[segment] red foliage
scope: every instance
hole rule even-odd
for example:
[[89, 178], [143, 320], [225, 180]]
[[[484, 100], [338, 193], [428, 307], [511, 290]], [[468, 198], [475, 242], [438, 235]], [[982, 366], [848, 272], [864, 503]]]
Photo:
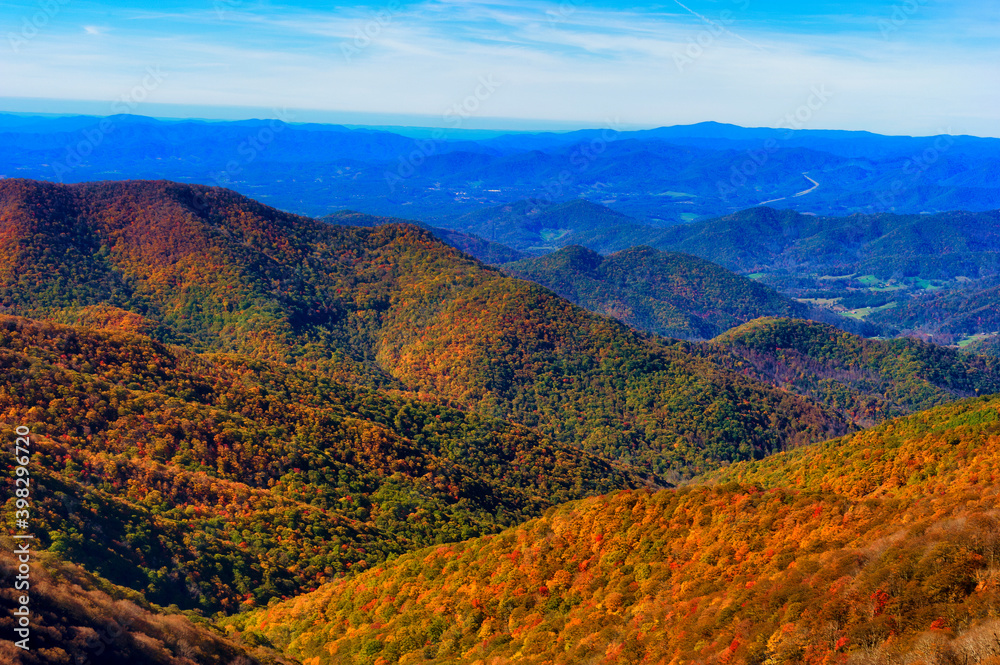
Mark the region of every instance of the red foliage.
[[879, 616], [884, 613], [886, 607], [891, 596], [886, 591], [879, 589], [871, 594], [871, 598], [873, 602], [873, 616]]

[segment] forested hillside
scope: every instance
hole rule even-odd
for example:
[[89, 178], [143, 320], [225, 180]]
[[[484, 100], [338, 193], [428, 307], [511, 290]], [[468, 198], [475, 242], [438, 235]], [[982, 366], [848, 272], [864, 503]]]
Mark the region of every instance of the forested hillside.
[[31, 589], [16, 590], [13, 585], [19, 563], [12, 551], [16, 544], [4, 536], [0, 550], [0, 577], [5, 583], [0, 590], [0, 631], [4, 638], [15, 636], [16, 617], [11, 614], [22, 606], [18, 601], [25, 590], [30, 592], [29, 608], [31, 623], [28, 650], [19, 648], [6, 639], [0, 639], [0, 660], [11, 665], [41, 665], [51, 663], [100, 663], [110, 665], [189, 665], [193, 662], [205, 665], [292, 665], [299, 662], [283, 656], [260, 641], [246, 643], [231, 631], [226, 633], [196, 613], [180, 613], [174, 608], [164, 609], [148, 602], [142, 593], [114, 585], [73, 564], [67, 562], [50, 552], [33, 554], [35, 558], [30, 575]]
[[[454, 228], [469, 229], [534, 254], [553, 252], [548, 256], [523, 259], [511, 271], [549, 286], [561, 294], [579, 293], [579, 304], [599, 312], [609, 311], [642, 328], [688, 338], [695, 321], [683, 321], [683, 312], [700, 314], [680, 306], [681, 315], [661, 303], [663, 280], [647, 278], [610, 285], [593, 260], [568, 262], [568, 251], [579, 259], [578, 245], [621, 263], [626, 256], [636, 260], [635, 247], [640, 245], [708, 260], [752, 279], [798, 301], [794, 315], [818, 320], [870, 337], [915, 332], [945, 345], [967, 340], [970, 335], [997, 332], [997, 277], [1000, 273], [1000, 218], [997, 211], [899, 215], [883, 212], [842, 217], [822, 216], [760, 206], [709, 219], [666, 227], [647, 226], [599, 205], [583, 200], [557, 204], [529, 199], [468, 214]], [[646, 275], [642, 265], [633, 265], [639, 275]]]
[[1000, 279], [991, 278], [964, 283], [955, 288], [927, 293], [901, 303], [896, 307], [873, 313], [872, 319], [903, 329], [923, 334], [943, 343], [951, 343], [982, 334], [993, 335], [1000, 331]]
[[637, 220], [607, 207], [581, 198], [560, 203], [545, 199], [527, 199], [471, 212], [449, 223], [449, 227], [468, 232], [531, 254], [540, 254], [576, 244], [592, 247], [599, 246], [604, 252], [607, 242], [617, 243], [618, 250], [643, 243], [643, 236], [655, 231]]
[[[0, 187], [0, 425], [30, 425], [34, 445], [32, 528], [56, 575], [40, 589], [40, 636], [76, 645], [105, 617], [142, 619], [113, 651], [113, 658], [180, 664], [247, 655], [262, 662], [285, 656], [309, 663], [681, 661], [834, 663], [852, 657], [893, 664], [916, 652], [929, 661], [988, 655], [996, 587], [995, 503], [997, 402], [987, 399], [960, 402], [826, 443], [863, 425], [1000, 387], [997, 361], [909, 340], [868, 341], [823, 325], [787, 319], [753, 320], [709, 342], [682, 342], [645, 335], [608, 316], [589, 313], [540, 285], [506, 276], [409, 223], [346, 227], [278, 211], [222, 189], [157, 181], [58, 185], [6, 179]], [[700, 260], [638, 249], [613, 258], [575, 249], [539, 263], [556, 274], [564, 257], [607, 271], [602, 281], [654, 285], [717, 327], [789, 301]], [[678, 277], [662, 282], [660, 268], [641, 274], [634, 262], [670, 267]], [[199, 615], [234, 616], [223, 634]], [[38, 656], [54, 663], [76, 655], [52, 651]], [[698, 485], [687, 481], [705, 471], [717, 473]], [[69, 561], [109, 581], [77, 573]], [[13, 528], [10, 498], [3, 519]]]
[[339, 227], [277, 211], [225, 190], [159, 182], [97, 183], [69, 186], [0, 180], [0, 220], [5, 231], [0, 249], [8, 259], [0, 279], [0, 297], [11, 313], [71, 322], [93, 319], [93, 307], [113, 306], [143, 317], [162, 341], [181, 343], [195, 351], [234, 352], [268, 362], [281, 361], [353, 384], [390, 389], [527, 425], [553, 440], [678, 478], [727, 460], [750, 458], [847, 431], [843, 419], [805, 400], [735, 374], [679, 345], [668, 346], [645, 339], [620, 323], [588, 313], [536, 285], [507, 277], [456, 251], [414, 226]]
[[[38, 485], [34, 522], [39, 543], [117, 583], [141, 590], [154, 603], [230, 611], [301, 591], [335, 575], [428, 544], [458, 540], [517, 524], [558, 502], [645, 483], [637, 474], [513, 424], [407, 398], [345, 386], [313, 374], [229, 355], [203, 357], [138, 336], [39, 323], [13, 317], [0, 317], [0, 419], [8, 423], [29, 423], [37, 438], [33, 472]], [[13, 527], [13, 509], [3, 519]]]
[[744, 362], [732, 364], [747, 375], [810, 398], [843, 415], [860, 426], [867, 427], [887, 419], [925, 409], [962, 398], [1000, 392], [1000, 363], [998, 359], [982, 357], [914, 339], [870, 340], [815, 322], [787, 319], [762, 318], [731, 330], [713, 340], [710, 347], [722, 347]]
[[655, 246], [685, 252], [711, 260], [737, 272], [776, 271], [786, 269], [825, 275], [870, 274], [883, 278], [899, 275], [918, 275], [927, 279], [960, 276], [972, 278], [996, 274], [1000, 264], [1000, 212], [952, 212], [929, 215], [859, 214], [846, 217], [822, 217], [758, 206], [723, 217], [665, 229]]
[[233, 620], [250, 633], [265, 636], [310, 663], [507, 663], [664, 663], [686, 661], [730, 663], [993, 663], [1000, 654], [996, 610], [1000, 595], [997, 484], [1000, 480], [1000, 401], [984, 398], [942, 407], [883, 425], [876, 429], [753, 462], [734, 465], [704, 484], [660, 492], [630, 491], [550, 508], [544, 517], [498, 535], [415, 552], [349, 580], [329, 584], [308, 595]]
[[413, 224], [424, 228], [443, 242], [488, 264], [501, 264], [519, 260], [524, 257], [522, 253], [505, 245], [484, 239], [476, 235], [428, 225], [415, 220], [371, 215], [349, 210], [343, 210], [320, 219], [334, 225], [359, 226], [368, 227], [389, 224]]
[[708, 339], [748, 321], [764, 316], [805, 317], [809, 311], [807, 307], [783, 297], [773, 290], [704, 260], [685, 254], [661, 252], [648, 247], [639, 246], [604, 257], [581, 246], [569, 246], [545, 256], [507, 264], [502, 267], [510, 275], [533, 281], [551, 289], [561, 296], [588, 310], [613, 316], [634, 328], [666, 336], [687, 339]]

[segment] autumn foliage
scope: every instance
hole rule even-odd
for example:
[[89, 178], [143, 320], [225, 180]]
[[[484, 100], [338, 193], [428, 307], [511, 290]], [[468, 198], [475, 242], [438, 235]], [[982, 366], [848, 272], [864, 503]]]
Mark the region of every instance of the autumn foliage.
[[826, 663], [980, 662], [1000, 655], [996, 638], [1000, 543], [997, 496], [1000, 479], [1000, 400], [980, 399], [942, 407], [845, 438], [729, 468], [703, 483], [674, 490], [622, 492], [553, 507], [543, 517], [497, 535], [411, 553], [350, 580], [338, 581], [297, 599], [239, 618], [239, 626], [271, 637], [304, 662], [327, 663], [507, 663], [653, 662]]
[[33, 459], [37, 501], [34, 518], [42, 544], [162, 604], [231, 610], [315, 586], [328, 578], [420, 546], [496, 531], [538, 514], [555, 502], [645, 483], [638, 475], [573, 448], [547, 440], [524, 427], [431, 404], [347, 386], [305, 372], [234, 356], [201, 356], [142, 337], [0, 316], [0, 422], [31, 423], [38, 453]]
[[848, 432], [850, 426], [838, 415], [801, 398], [739, 375], [688, 347], [647, 340], [621, 323], [584, 311], [536, 285], [507, 277], [448, 247], [416, 226], [396, 224], [365, 228], [339, 227], [278, 211], [226, 190], [164, 182], [113, 182], [58, 185], [11, 179], [0, 181], [0, 225], [4, 230], [5, 272], [0, 271], [0, 302], [13, 314], [70, 323], [111, 322], [118, 329], [140, 331], [199, 352], [235, 353], [271, 363], [280, 362], [356, 385], [395, 390], [532, 427], [553, 440], [673, 478], [685, 477], [726, 461], [755, 458], [796, 445]]

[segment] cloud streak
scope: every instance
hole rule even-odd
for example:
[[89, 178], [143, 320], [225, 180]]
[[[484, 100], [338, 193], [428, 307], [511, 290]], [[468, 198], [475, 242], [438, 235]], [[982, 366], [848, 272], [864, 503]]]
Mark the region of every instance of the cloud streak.
[[[20, 50], [5, 57], [6, 95], [28, 97], [112, 99], [147, 66], [157, 65], [172, 73], [152, 101], [181, 104], [271, 106], [336, 111], [415, 114], [434, 117], [466, 95], [469, 85], [485, 74], [499, 77], [506, 83], [481, 112], [485, 116], [572, 122], [580, 126], [600, 126], [611, 116], [631, 125], [654, 126], [711, 120], [747, 125], [772, 125], [815, 85], [825, 84], [838, 94], [812, 121], [813, 126], [917, 134], [937, 133], [950, 124], [956, 132], [995, 136], [1000, 130], [1000, 94], [982, 82], [1000, 80], [1000, 49], [987, 37], [1000, 21], [996, 8], [976, 2], [939, 5], [928, 0], [886, 37], [878, 22], [892, 16], [893, 3], [867, 3], [851, 15], [828, 14], [830, 3], [814, 3], [813, 14], [802, 14], [801, 5], [763, 0], [677, 2], [676, 10], [633, 8], [627, 11], [580, 2], [393, 2], [321, 11], [304, 6], [262, 7], [245, 0], [224, 0], [226, 12], [213, 12], [210, 5], [179, 0], [160, 12], [118, 9], [113, 22], [94, 5], [67, 4], [61, 15]], [[367, 35], [367, 43], [346, 59], [342, 48]], [[693, 52], [699, 55], [679, 71], [675, 58]]]

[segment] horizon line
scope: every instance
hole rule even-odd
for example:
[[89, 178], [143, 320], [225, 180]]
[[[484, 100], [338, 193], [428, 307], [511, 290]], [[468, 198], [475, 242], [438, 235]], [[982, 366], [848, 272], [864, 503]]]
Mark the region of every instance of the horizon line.
[[[450, 126], [445, 119], [429, 115], [307, 109], [267, 108], [254, 106], [159, 104], [143, 104], [168, 112], [160, 114], [151, 108], [145, 113], [108, 113], [108, 104], [99, 101], [12, 97], [0, 97], [0, 115], [51, 119], [74, 117], [103, 118], [129, 116], [163, 122], [184, 122], [227, 123], [278, 120], [291, 126], [314, 125], [340, 126], [350, 129], [373, 129], [392, 133], [417, 132], [422, 139], [427, 132], [442, 132], [453, 135], [567, 133], [605, 129], [612, 125], [620, 132], [638, 132], [712, 125], [750, 130], [790, 131], [797, 133], [826, 132], [861, 133], [877, 136], [901, 138], [928, 138], [938, 136], [968, 137], [982, 139], [1000, 139], [1000, 135], [990, 136], [967, 134], [952, 134], [947, 131], [927, 135], [885, 134], [866, 129], [832, 127], [800, 128], [743, 125], [712, 119], [692, 123], [656, 124], [630, 124], [611, 119], [604, 123], [589, 124], [577, 121], [563, 121], [485, 116], [471, 119], [470, 126]], [[24, 102], [57, 103], [62, 105], [101, 106], [85, 110], [43, 111], [25, 107]], [[195, 109], [211, 111], [205, 115], [196, 114]], [[189, 109], [189, 114], [179, 114], [181, 109]], [[279, 117], [299, 116], [292, 119]]]

